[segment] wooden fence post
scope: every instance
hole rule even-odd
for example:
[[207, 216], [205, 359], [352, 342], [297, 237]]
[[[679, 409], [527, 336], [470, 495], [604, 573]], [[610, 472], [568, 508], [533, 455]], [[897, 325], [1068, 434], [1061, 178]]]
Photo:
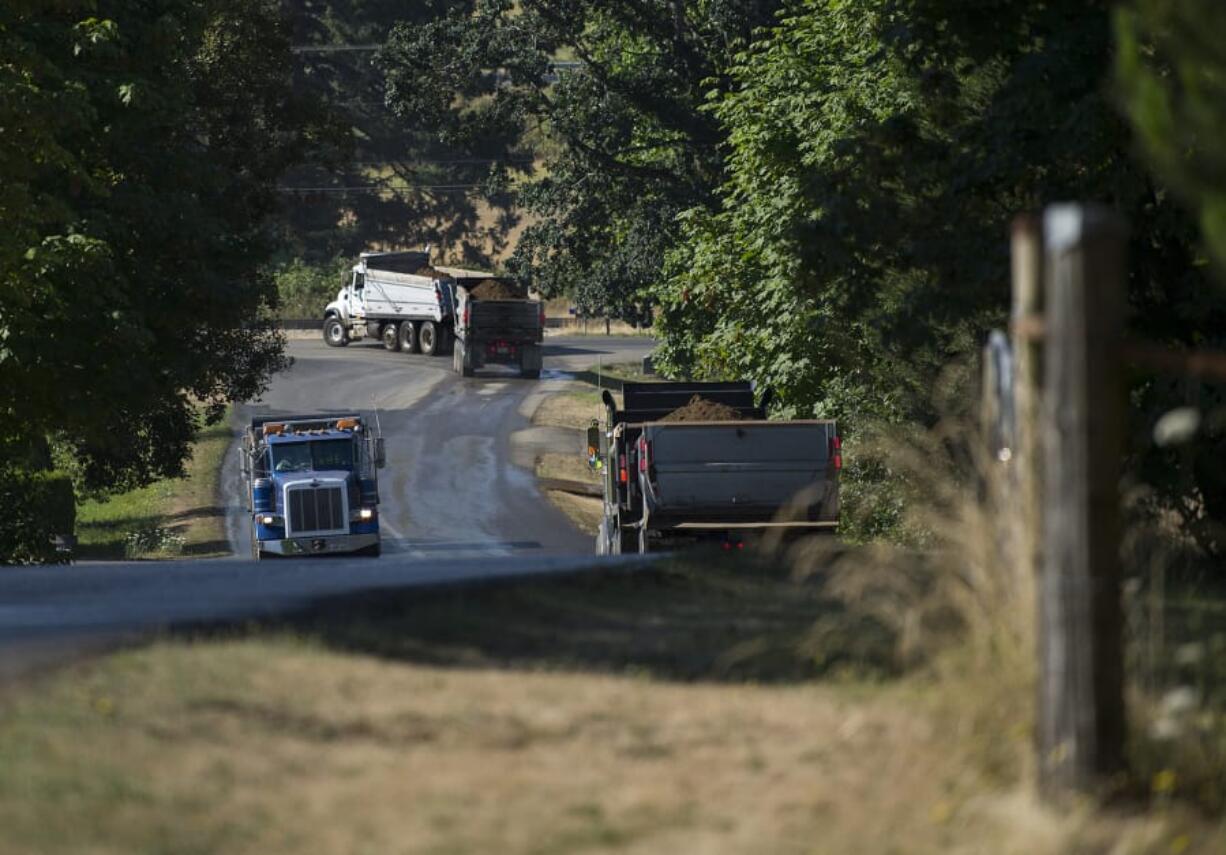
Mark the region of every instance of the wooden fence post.
[[1040, 791], [1057, 802], [1070, 794], [1100, 792], [1124, 766], [1125, 724], [1122, 683], [1122, 625], [1119, 557], [1120, 533], [1119, 480], [1125, 415], [1121, 344], [1126, 301], [1125, 226], [1115, 213], [1097, 206], [1062, 205], [1049, 208], [1044, 214], [1046, 323], [1043, 355], [1044, 389], [1041, 417], [1043, 452], [1043, 568], [1039, 598], [1040, 661], [1038, 727]]
[[1014, 548], [1011, 556], [1014, 586], [1020, 611], [1017, 627], [1020, 641], [1043, 658], [1043, 635], [1037, 632], [1037, 600], [1042, 568], [1042, 461], [1039, 423], [1042, 379], [1041, 362], [1043, 323], [1043, 245], [1040, 218], [1024, 213], [1013, 220], [1011, 239], [1012, 294], [1011, 327], [1013, 346], [1014, 384], [1015, 446], [1011, 472], [1016, 496], [1010, 517]]

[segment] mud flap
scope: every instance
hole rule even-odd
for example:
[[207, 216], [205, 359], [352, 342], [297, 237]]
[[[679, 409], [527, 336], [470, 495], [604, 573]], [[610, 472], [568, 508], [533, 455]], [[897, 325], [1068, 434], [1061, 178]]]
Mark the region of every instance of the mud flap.
[[538, 344], [526, 344], [522, 346], [520, 366], [522, 376], [534, 378], [539, 377], [542, 367], [542, 347]]

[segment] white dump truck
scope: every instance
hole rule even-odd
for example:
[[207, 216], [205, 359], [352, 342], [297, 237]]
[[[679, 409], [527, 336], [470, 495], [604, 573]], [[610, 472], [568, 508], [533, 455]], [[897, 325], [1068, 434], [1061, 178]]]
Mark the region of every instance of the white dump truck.
[[331, 346], [340, 347], [365, 336], [382, 342], [387, 350], [428, 355], [452, 354], [455, 371], [467, 377], [489, 363], [518, 367], [523, 377], [540, 377], [544, 320], [543, 304], [528, 297], [525, 291], [511, 280], [476, 271], [430, 266], [428, 252], [403, 252], [363, 253], [338, 297], [325, 308], [322, 337]]
[[334, 301], [328, 304], [324, 313], [323, 336], [326, 343], [335, 347], [345, 346], [352, 340], [368, 337], [381, 341], [387, 350], [434, 355], [449, 352], [454, 329], [455, 304], [454, 279], [429, 267], [429, 254], [421, 251], [363, 253], [351, 272], [351, 278]]

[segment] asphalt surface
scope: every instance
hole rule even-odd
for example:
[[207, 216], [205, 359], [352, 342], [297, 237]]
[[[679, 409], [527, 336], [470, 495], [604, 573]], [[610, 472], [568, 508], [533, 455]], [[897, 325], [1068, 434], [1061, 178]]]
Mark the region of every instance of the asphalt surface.
[[537, 491], [531, 467], [541, 451], [583, 452], [578, 433], [532, 427], [529, 418], [545, 395], [564, 386], [568, 372], [587, 369], [594, 364], [631, 361], [645, 356], [653, 342], [634, 338], [576, 337], [547, 339], [543, 378], [532, 382], [495, 367], [474, 378], [459, 378], [450, 369], [450, 359], [389, 353], [373, 343], [330, 349], [320, 340], [291, 341], [292, 369], [276, 377], [262, 399], [240, 409], [240, 419], [261, 412], [376, 411], [386, 440], [388, 464], [379, 474], [384, 555], [380, 559], [324, 558], [254, 562], [249, 559], [249, 527], [242, 509], [237, 446], [229, 452], [223, 473], [223, 492], [234, 499], [228, 508], [228, 530], [237, 559], [193, 562], [130, 562], [42, 568], [9, 568], [0, 573], [0, 679], [80, 651], [175, 625], [245, 619], [288, 611], [331, 597], [374, 590], [468, 582], [500, 577], [566, 572], [622, 561], [594, 558], [592, 538], [577, 529]]

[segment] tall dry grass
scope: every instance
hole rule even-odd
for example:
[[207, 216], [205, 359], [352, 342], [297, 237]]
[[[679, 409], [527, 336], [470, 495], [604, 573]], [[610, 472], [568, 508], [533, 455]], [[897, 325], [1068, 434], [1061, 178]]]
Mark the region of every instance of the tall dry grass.
[[1005, 782], [1033, 778], [1032, 741], [1036, 652], [1035, 577], [1022, 553], [1024, 510], [1018, 498], [1014, 460], [1007, 465], [990, 457], [968, 418], [948, 418], [930, 430], [880, 429], [846, 447], [847, 456], [871, 460], [903, 494], [895, 530], [902, 533], [903, 545], [877, 541], [853, 547], [830, 538], [813, 538], [790, 543], [775, 539], [766, 549], [797, 577], [821, 577], [825, 589], [845, 602], [850, 613], [869, 614], [893, 629], [899, 663], [933, 690], [938, 717], [972, 745], [985, 770]]

